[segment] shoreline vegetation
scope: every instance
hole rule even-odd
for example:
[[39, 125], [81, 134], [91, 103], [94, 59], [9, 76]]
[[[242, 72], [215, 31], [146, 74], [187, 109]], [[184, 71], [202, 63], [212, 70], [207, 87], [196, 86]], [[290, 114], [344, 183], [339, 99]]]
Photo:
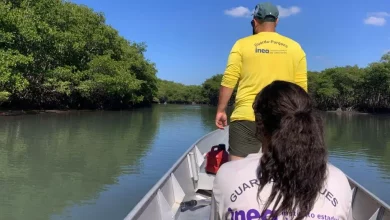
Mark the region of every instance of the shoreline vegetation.
[[[63, 114], [81, 112], [99, 112], [110, 111], [112, 110], [98, 109], [90, 109], [92, 110], [82, 109], [79, 110], [75, 109], [67, 109], [59, 110], [61, 109], [41, 110], [32, 110], [34, 109], [28, 110], [16, 110], [4, 109], [0, 109], [0, 117], [3, 116], [16, 116], [29, 115], [50, 114]], [[388, 112], [372, 113], [366, 112], [350, 111], [334, 110], [331, 110], [327, 111], [322, 111], [327, 113], [344, 114], [348, 114], [373, 115], [390, 115], [390, 111]], [[169, 105], [192, 105], [194, 104], [183, 104], [169, 103]], [[122, 109], [118, 111], [131, 111], [131, 109]], [[194, 105], [205, 105], [210, 106], [206, 104], [201, 104], [195, 103]], [[162, 103], [153, 103], [156, 104], [164, 104]], [[119, 110], [115, 110], [113, 111], [117, 111]]]
[[[205, 80], [202, 85], [187, 85], [157, 78], [157, 69], [154, 63], [145, 58], [146, 44], [129, 41], [120, 36], [117, 30], [106, 24], [104, 15], [85, 6], [61, 0], [4, 0], [0, 4], [0, 115], [11, 115], [53, 113], [60, 113], [73, 111], [126, 110], [148, 106], [154, 103], [194, 104], [217, 105], [222, 74], [217, 74]], [[366, 67], [350, 66], [329, 68], [319, 72], [308, 72], [308, 92], [313, 98], [319, 110], [332, 112], [373, 113], [390, 113], [390, 51], [378, 61], [370, 64]], [[229, 103], [234, 104], [235, 91]]]

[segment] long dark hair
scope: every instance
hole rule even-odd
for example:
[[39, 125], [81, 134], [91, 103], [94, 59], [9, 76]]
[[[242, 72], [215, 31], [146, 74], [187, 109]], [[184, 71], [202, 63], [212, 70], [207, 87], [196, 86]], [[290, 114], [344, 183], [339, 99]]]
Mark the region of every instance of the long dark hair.
[[306, 92], [299, 86], [290, 82], [280, 81], [275, 81], [263, 89], [257, 96], [253, 106], [256, 118], [257, 134], [263, 141], [263, 153], [257, 173], [257, 177], [260, 182], [258, 197], [267, 183], [273, 182], [271, 194], [266, 203], [262, 213], [262, 216], [274, 200], [273, 212], [269, 217], [273, 219], [283, 213], [295, 213], [296, 219], [300, 220], [306, 217], [310, 213], [319, 194], [325, 182], [327, 169], [327, 152], [324, 142], [322, 121], [319, 115], [314, 112], [312, 100]]

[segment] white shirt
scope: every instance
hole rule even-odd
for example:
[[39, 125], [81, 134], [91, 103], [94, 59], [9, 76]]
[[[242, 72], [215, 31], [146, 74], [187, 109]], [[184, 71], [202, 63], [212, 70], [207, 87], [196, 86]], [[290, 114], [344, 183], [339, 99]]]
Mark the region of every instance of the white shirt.
[[[216, 208], [216, 213], [211, 213], [210, 219], [236, 219], [244, 220], [264, 219], [260, 216], [264, 205], [271, 193], [272, 185], [271, 183], [265, 186], [260, 194], [260, 200], [257, 199], [259, 181], [256, 176], [256, 170], [259, 164], [260, 158], [262, 154], [258, 154], [251, 154], [243, 159], [228, 162], [222, 165], [218, 171], [214, 181], [213, 192], [213, 203], [212, 208]], [[352, 193], [347, 177], [342, 171], [328, 163], [328, 171], [324, 189], [321, 190], [321, 194], [316, 201], [312, 210], [306, 219], [341, 220], [348, 219], [352, 219], [351, 209]], [[290, 215], [283, 214], [278, 217], [279, 220], [288, 220], [292, 219]], [[272, 209], [274, 203], [272, 202], [268, 209]]]

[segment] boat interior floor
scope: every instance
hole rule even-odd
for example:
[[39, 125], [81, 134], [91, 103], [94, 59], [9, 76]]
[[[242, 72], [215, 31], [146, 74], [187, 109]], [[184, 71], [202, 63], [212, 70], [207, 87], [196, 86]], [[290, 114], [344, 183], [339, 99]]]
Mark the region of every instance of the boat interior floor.
[[195, 207], [194, 209], [185, 211], [180, 213], [179, 216], [178, 220], [209, 220], [211, 209], [211, 207], [212, 206], [209, 205], [205, 206]]
[[[184, 211], [179, 211], [179, 213], [178, 220], [209, 220], [210, 215], [211, 211], [211, 206], [212, 205], [209, 204], [205, 205], [198, 205], [192, 208], [190, 208]], [[207, 199], [211, 199], [211, 192], [205, 191], [199, 191], [197, 194], [189, 196], [184, 197], [184, 201], [197, 200], [197, 201]]]

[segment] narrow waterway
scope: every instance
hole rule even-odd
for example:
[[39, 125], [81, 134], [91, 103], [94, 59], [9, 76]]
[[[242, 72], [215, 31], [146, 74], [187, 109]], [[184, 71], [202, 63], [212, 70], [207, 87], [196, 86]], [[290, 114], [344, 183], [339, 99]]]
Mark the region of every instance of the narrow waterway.
[[[192, 143], [205, 134], [215, 129], [214, 124], [215, 108], [206, 106], [156, 105], [150, 108], [119, 112], [81, 112], [62, 114], [51, 114], [4, 117], [0, 118], [0, 219], [12, 220], [17, 219], [43, 220], [76, 219], [123, 219], [131, 209]], [[324, 113], [326, 120], [326, 138], [330, 153], [330, 161], [386, 202], [390, 203], [390, 116], [354, 115], [339, 115], [335, 113]]]

